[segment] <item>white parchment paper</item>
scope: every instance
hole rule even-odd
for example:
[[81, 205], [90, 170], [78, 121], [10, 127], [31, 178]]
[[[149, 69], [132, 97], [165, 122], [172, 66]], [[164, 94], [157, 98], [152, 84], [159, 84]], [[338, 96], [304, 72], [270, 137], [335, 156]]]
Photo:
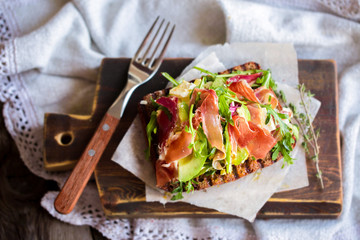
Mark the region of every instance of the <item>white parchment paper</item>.
[[[291, 156], [296, 159], [294, 165], [283, 167], [282, 160], [268, 167], [233, 182], [209, 188], [204, 191], [198, 191], [188, 194], [184, 194], [184, 199], [180, 200], [202, 207], [211, 208], [226, 213], [242, 217], [250, 221], [254, 220], [258, 211], [275, 192], [295, 189], [308, 186], [308, 179], [304, 152], [298, 143]], [[196, 65], [213, 72], [217, 72], [250, 61], [258, 62], [263, 68], [272, 70], [273, 78], [277, 81], [279, 89], [283, 90], [287, 97], [289, 102], [293, 102], [300, 109], [298, 91], [294, 88], [298, 83], [298, 70], [296, 54], [291, 44], [243, 43], [234, 44], [216, 45], [209, 48], [202, 53], [185, 69], [178, 79], [191, 80], [200, 76], [199, 71], [191, 68]], [[112, 159], [146, 183], [146, 201], [158, 201], [164, 203], [170, 201], [171, 195], [156, 188], [156, 181], [154, 168], [151, 162], [146, 160], [144, 152], [147, 144], [143, 134], [140, 121], [137, 117], [119, 145]], [[314, 117], [320, 106], [320, 102], [312, 98], [311, 107], [311, 112]]]

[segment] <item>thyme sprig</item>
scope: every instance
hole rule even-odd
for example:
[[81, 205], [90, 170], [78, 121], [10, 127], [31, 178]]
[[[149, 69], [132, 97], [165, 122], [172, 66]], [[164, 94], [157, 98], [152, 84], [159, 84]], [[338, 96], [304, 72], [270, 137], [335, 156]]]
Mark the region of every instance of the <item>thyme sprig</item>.
[[[305, 150], [306, 154], [314, 161], [317, 173], [316, 172], [316, 176], [320, 182], [321, 188], [324, 189], [324, 185], [322, 177], [322, 172], [319, 166], [319, 159], [320, 147], [318, 143], [320, 132], [320, 128], [315, 129], [311, 121], [311, 115], [309, 111], [309, 101], [305, 100], [305, 96], [310, 97], [308, 98], [315, 96], [311, 91], [306, 89], [305, 85], [303, 83], [298, 85], [298, 89], [300, 94], [300, 101], [301, 99], [300, 105], [304, 108], [304, 113], [299, 113], [297, 110], [295, 104], [291, 103], [287, 106], [286, 103], [286, 99], [284, 93], [280, 91], [279, 95], [284, 104], [291, 109], [294, 115], [294, 118], [297, 123], [304, 138], [304, 142], [302, 142], [302, 146]], [[311, 149], [308, 149], [310, 145]]]

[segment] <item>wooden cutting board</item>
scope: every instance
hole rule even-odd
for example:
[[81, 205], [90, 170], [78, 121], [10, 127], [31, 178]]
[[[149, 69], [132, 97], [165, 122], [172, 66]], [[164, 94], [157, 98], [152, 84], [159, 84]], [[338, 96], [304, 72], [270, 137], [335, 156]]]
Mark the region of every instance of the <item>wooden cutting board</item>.
[[[338, 95], [336, 65], [333, 60], [299, 60], [299, 78], [316, 96], [323, 103], [313, 124], [322, 127], [319, 142], [321, 149], [320, 160], [320, 167], [323, 173], [325, 189], [321, 189], [317, 181], [315, 166], [311, 160], [307, 160], [307, 165], [310, 185], [306, 188], [274, 194], [258, 213], [258, 218], [271, 218], [288, 217], [297, 218], [320, 217], [336, 217], [340, 215], [342, 207], [342, 186], [339, 130], [338, 125]], [[184, 203], [171, 203], [164, 206], [159, 203], [146, 203], [145, 198], [145, 185], [133, 175], [115, 163], [111, 161], [111, 157], [126, 131], [137, 113], [137, 104], [145, 94], [165, 87], [167, 80], [160, 76], [160, 72], [165, 71], [174, 76], [178, 76], [184, 68], [190, 63], [193, 59], [166, 59], [155, 77], [149, 82], [137, 90], [130, 101], [123, 118], [101, 159], [95, 171], [95, 180], [98, 186], [99, 194], [105, 213], [109, 216], [132, 217], [230, 217], [232, 216], [210, 209], [202, 208]], [[45, 117], [44, 136], [44, 159], [46, 169], [51, 171], [66, 170], [73, 167], [92, 135], [98, 122], [122, 89], [126, 78], [130, 59], [109, 59], [103, 59], [100, 69], [92, 115], [85, 116], [47, 113]]]

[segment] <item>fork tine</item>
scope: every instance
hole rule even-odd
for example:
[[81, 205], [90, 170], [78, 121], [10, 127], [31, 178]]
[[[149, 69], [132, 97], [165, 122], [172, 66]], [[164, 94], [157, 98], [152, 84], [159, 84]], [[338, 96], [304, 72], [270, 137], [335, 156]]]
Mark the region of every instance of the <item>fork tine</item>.
[[[165, 30], [160, 42], [159, 43], [155, 51], [154, 52], [152, 57], [150, 61], [150, 65], [149, 65], [153, 70], [158, 68], [160, 65], [164, 57], [165, 52], [170, 41], [176, 25], [174, 25], [171, 30], [165, 43], [162, 50], [161, 51], [159, 56], [156, 61], [154, 65], [152, 66], [153, 61], [154, 63], [155, 57], [155, 53], [163, 38], [167, 29]], [[170, 21], [167, 26], [168, 27], [170, 23]]]
[[160, 45], [163, 40], [166, 33], [170, 24], [170, 22], [168, 22], [165, 28], [165, 29], [162, 34], [154, 50], [153, 51], [152, 56], [151, 54], [150, 60], [147, 65], [148, 66], [151, 68], [153, 62], [155, 58], [155, 55]]
[[161, 16], [158, 16], [149, 30], [147, 34], [139, 47], [134, 56], [134, 60], [135, 59], [137, 60], [139, 57], [139, 55], [145, 46], [146, 43], [151, 34], [151, 33], [153, 30], [153, 29], [158, 21], [160, 17]]
[[143, 63], [141, 64], [147, 65], [145, 64], [146, 60], [146, 57], [152, 47], [152, 46], [156, 39], [162, 27], [165, 20], [166, 19], [163, 19], [160, 24], [160, 25], [157, 30], [154, 36], [153, 37], [153, 38], [144, 54], [143, 55], [143, 56], [140, 61]]

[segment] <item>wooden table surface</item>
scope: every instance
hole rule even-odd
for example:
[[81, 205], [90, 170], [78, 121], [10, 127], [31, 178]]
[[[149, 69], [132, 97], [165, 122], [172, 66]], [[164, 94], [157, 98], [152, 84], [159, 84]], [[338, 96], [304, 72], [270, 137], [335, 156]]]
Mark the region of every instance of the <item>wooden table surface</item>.
[[[317, 179], [315, 166], [309, 158], [306, 165], [309, 176], [309, 186], [301, 189], [274, 194], [258, 213], [258, 218], [270, 218], [289, 217], [293, 218], [326, 217], [334, 218], [340, 216], [342, 205], [341, 167], [338, 125], [337, 83], [335, 62], [330, 60], [299, 60], [299, 81], [304, 83], [316, 96], [323, 103], [313, 124], [321, 127], [319, 143], [322, 150], [319, 157], [320, 167], [323, 173], [325, 189], [321, 189]], [[137, 113], [137, 105], [144, 95], [159, 89], [163, 89], [168, 82], [165, 78], [160, 76], [160, 72], [166, 71], [172, 76], [178, 76], [181, 72], [193, 59], [187, 58], [165, 59], [158, 72], [153, 79], [136, 90], [127, 106], [123, 117], [104, 153], [94, 173], [99, 191], [101, 201], [106, 215], [113, 217], [137, 218], [138, 217], [230, 217], [229, 215], [209, 209], [200, 208], [184, 203], [168, 204], [165, 209], [161, 203], [148, 203], [145, 199], [145, 187], [143, 182], [112, 161], [111, 157]], [[102, 63], [96, 89], [96, 95], [93, 105], [93, 111], [91, 115], [74, 115], [54, 113], [45, 113], [44, 128], [44, 159], [45, 167], [49, 170], [59, 170], [63, 168], [70, 168], [80, 157], [101, 118], [120, 92], [123, 84], [119, 79], [126, 79], [130, 59], [122, 58], [105, 58]], [[67, 136], [70, 141], [62, 141]]]
[[[46, 210], [41, 207], [40, 202], [41, 198], [47, 191], [54, 190], [58, 190], [57, 184], [52, 181], [47, 181], [31, 173], [20, 158], [19, 153], [14, 142], [8, 133], [4, 125], [4, 120], [2, 114], [0, 114], [0, 239], [57, 239], [69, 240], [73, 239], [80, 240], [82, 239], [87, 240], [91, 239], [100, 240], [106, 239], [97, 230], [87, 226], [75, 226], [60, 221], [51, 216]], [[4, 105], [0, 104], [1, 113]]]

